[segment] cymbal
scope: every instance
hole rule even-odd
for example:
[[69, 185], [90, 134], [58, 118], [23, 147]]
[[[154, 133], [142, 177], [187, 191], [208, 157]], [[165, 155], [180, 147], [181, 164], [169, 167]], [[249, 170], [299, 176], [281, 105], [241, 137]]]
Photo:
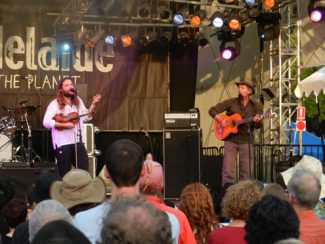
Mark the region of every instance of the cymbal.
[[36, 111], [36, 109], [40, 107], [40, 105], [35, 106], [31, 105], [27, 106], [25, 106], [16, 108], [15, 111], [16, 114], [25, 114], [27, 111], [27, 114], [30, 114]]
[[28, 103], [26, 102], [28, 101], [24, 100], [20, 102], [19, 101], [19, 105], [22, 105]]

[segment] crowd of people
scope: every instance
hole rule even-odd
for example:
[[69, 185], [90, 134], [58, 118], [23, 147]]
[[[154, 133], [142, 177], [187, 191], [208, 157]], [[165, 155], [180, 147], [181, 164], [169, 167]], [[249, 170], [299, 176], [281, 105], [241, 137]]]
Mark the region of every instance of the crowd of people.
[[[99, 94], [94, 96], [89, 109], [86, 108], [73, 86], [71, 79], [65, 77], [59, 84], [56, 97], [48, 107], [43, 121], [44, 126], [52, 130], [52, 137], [59, 173], [45, 172], [38, 175], [34, 185], [27, 187], [25, 200], [15, 197], [15, 183], [8, 179], [0, 179], [0, 244], [74, 243], [79, 244], [151, 243], [160, 244], [221, 244], [246, 243], [251, 244], [292, 243], [325, 244], [325, 213], [324, 203], [320, 200], [325, 198], [325, 179], [321, 161], [306, 155], [293, 167], [282, 173], [285, 186], [274, 183], [267, 184], [251, 179], [253, 151], [252, 130], [261, 126], [260, 106], [249, 98], [255, 91], [252, 82], [242, 81], [237, 83], [239, 97], [222, 102], [211, 108], [209, 112], [216, 122], [221, 138], [231, 118], [219, 115], [225, 110], [229, 117], [236, 113], [244, 118], [251, 117], [250, 121], [239, 128], [239, 133], [225, 137], [225, 150], [222, 174], [222, 196], [218, 204], [214, 201], [208, 188], [199, 182], [190, 182], [182, 191], [177, 202], [165, 202], [163, 197], [164, 183], [163, 166], [159, 163], [154, 161], [150, 153], [145, 156], [141, 146], [128, 139], [118, 140], [111, 144], [105, 153], [105, 166], [101, 177], [92, 178], [88, 172], [88, 158], [83, 142], [81, 127], [84, 120], [91, 119], [92, 114], [101, 98]], [[234, 182], [234, 165], [238, 152], [239, 156], [240, 182]], [[216, 213], [215, 206], [220, 206], [221, 210]], [[108, 189], [107, 182], [111, 185]]]
[[[34, 185], [29, 189], [25, 199], [15, 198], [15, 184], [10, 180], [1, 178], [0, 187], [1, 210], [0, 223], [2, 243], [79, 243], [187, 243], [246, 243], [250, 244], [265, 243], [325, 243], [325, 221], [316, 209], [320, 202], [322, 186], [324, 176], [304, 167], [309, 167], [318, 161], [306, 156], [290, 172], [289, 181], [285, 172], [286, 189], [277, 183], [266, 184], [253, 180], [242, 180], [236, 183], [225, 185], [225, 194], [221, 201], [221, 213], [217, 215], [214, 209], [214, 204], [208, 188], [200, 183], [190, 183], [182, 191], [179, 200], [172, 206], [166, 205], [163, 198], [164, 178], [162, 165], [152, 159], [151, 153], [144, 157], [142, 148], [131, 140], [123, 139], [113, 143], [106, 152], [104, 176], [111, 182], [111, 191], [108, 196], [104, 181], [99, 177], [91, 178], [88, 172], [82, 169], [71, 169], [62, 178], [53, 172], [43, 172], [38, 176]], [[308, 164], [309, 159], [314, 162]]]

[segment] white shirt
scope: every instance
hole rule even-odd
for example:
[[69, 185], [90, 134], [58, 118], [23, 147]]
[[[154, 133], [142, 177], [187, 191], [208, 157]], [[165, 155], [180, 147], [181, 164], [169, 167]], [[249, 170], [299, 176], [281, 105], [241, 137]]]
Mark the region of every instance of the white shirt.
[[60, 109], [58, 103], [56, 99], [52, 100], [48, 106], [43, 120], [43, 124], [47, 129], [51, 129], [52, 135], [52, 141], [54, 149], [58, 148], [64, 145], [73, 144], [80, 142], [80, 131], [83, 139], [84, 138], [83, 127], [83, 123], [92, 119], [87, 116], [83, 116], [79, 118], [79, 123], [76, 124], [74, 128], [68, 129], [59, 130], [55, 127], [55, 123], [54, 116], [58, 114], [62, 114], [64, 116], [68, 116], [70, 113], [75, 112], [79, 115], [84, 115], [88, 113], [88, 109], [85, 106], [82, 100], [78, 96], [79, 102], [79, 106], [73, 105], [65, 105], [63, 109]]

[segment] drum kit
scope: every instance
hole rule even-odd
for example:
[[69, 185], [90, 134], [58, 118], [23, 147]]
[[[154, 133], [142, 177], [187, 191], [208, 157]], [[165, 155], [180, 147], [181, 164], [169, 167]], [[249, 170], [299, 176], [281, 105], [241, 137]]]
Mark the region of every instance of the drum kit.
[[[0, 167], [7, 163], [13, 166], [16, 164], [20, 166], [31, 166], [35, 162], [42, 162], [41, 158], [40, 158], [32, 148], [32, 138], [30, 122], [30, 119], [34, 112], [41, 106], [27, 105], [27, 101], [20, 102], [18, 107], [14, 108], [10, 108], [2, 107], [6, 112], [6, 116], [2, 117], [0, 120]], [[24, 137], [27, 132], [27, 146], [25, 146], [25, 141]]]

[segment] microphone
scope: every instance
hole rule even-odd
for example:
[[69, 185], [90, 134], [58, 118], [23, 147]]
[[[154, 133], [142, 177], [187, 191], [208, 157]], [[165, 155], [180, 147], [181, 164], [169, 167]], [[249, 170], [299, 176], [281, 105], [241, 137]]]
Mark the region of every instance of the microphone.
[[71, 92], [76, 95], [78, 94], [78, 91], [73, 88], [71, 88], [70, 91]]
[[238, 96], [239, 96], [240, 101], [243, 101], [243, 97], [240, 93]]

